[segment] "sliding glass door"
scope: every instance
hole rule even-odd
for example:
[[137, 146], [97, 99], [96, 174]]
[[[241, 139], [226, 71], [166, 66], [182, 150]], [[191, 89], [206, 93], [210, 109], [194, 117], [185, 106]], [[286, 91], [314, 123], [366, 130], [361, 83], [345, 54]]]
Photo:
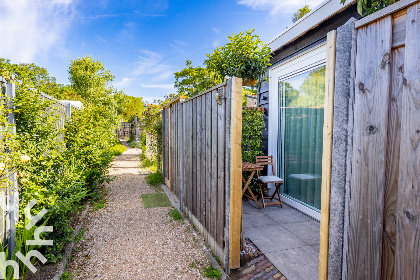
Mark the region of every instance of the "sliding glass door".
[[316, 211], [320, 210], [321, 202], [322, 152], [324, 105], [325, 83], [325, 65], [301, 72], [293, 76], [285, 77], [279, 79], [279, 130], [278, 147], [279, 171], [280, 177], [284, 178], [283, 195]]

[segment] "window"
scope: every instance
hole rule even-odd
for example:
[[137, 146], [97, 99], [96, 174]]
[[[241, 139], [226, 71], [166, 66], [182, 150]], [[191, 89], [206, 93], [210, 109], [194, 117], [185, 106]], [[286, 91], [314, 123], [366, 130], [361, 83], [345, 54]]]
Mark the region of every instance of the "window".
[[278, 167], [280, 176], [284, 179], [283, 195], [316, 211], [319, 212], [321, 204], [322, 151], [323, 135], [324, 102], [325, 88], [325, 64], [288, 77], [279, 78], [278, 88], [279, 112], [278, 157], [279, 163]]

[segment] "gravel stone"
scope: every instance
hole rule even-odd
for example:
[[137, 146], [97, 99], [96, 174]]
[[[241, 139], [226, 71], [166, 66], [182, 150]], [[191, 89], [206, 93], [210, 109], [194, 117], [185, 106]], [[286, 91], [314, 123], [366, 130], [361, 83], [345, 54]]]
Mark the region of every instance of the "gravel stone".
[[[74, 279], [113, 279], [204, 279], [199, 271], [200, 267], [210, 264], [203, 251], [197, 245], [193, 238], [202, 238], [198, 235], [194, 236], [187, 227], [187, 224], [174, 221], [168, 214], [170, 207], [144, 209], [141, 199], [141, 194], [156, 192], [145, 183], [145, 171], [140, 168], [139, 156], [140, 150], [128, 147], [127, 151], [115, 158], [109, 171], [110, 175], [115, 176], [115, 180], [105, 186], [108, 195], [106, 207], [96, 211], [90, 210], [88, 216], [89, 222], [84, 241], [79, 243], [78, 250], [74, 255], [70, 264]], [[191, 265], [194, 261], [195, 265]]]

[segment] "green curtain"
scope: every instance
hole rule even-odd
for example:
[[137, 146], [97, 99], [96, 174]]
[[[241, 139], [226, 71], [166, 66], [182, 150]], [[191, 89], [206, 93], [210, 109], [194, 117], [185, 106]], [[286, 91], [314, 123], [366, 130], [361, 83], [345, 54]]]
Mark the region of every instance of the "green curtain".
[[325, 85], [325, 66], [321, 66], [288, 79], [279, 82], [280, 127], [279, 140], [279, 173], [283, 178], [285, 182], [284, 184], [283, 193], [293, 199], [314, 209], [320, 209], [321, 178], [322, 174], [322, 150], [323, 128], [324, 105]]

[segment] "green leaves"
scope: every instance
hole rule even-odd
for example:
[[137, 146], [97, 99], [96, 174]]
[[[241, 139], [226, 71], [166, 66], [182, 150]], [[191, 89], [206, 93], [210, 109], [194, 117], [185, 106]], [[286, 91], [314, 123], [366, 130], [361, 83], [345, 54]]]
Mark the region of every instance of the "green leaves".
[[242, 162], [249, 162], [254, 163], [256, 155], [262, 155], [261, 147], [262, 139], [261, 141], [262, 134], [265, 129], [264, 124], [263, 112], [259, 111], [255, 109], [247, 109], [242, 111]]
[[[360, 15], [365, 16], [369, 15], [394, 3], [400, 1], [398, 0], [358, 0], [357, 3], [357, 10]], [[344, 5], [346, 1], [347, 0], [340, 0], [340, 2]]]
[[309, 5], [305, 5], [305, 6], [299, 9], [298, 10], [294, 15], [292, 20], [294, 24], [296, 22], [301, 18], [311, 11], [311, 8], [310, 10]]
[[258, 80], [257, 86], [266, 79], [266, 71], [268, 66], [270, 66], [270, 48], [264, 45], [257, 35], [252, 34], [254, 30], [249, 30], [244, 33], [241, 32], [236, 35], [228, 36], [230, 42], [223, 46], [215, 49], [212, 54], [207, 54], [208, 59], [204, 62], [208, 69], [209, 70], [214, 72], [222, 79], [235, 76], [251, 81]]
[[175, 83], [174, 87], [177, 89], [179, 96], [184, 96], [188, 98], [194, 96], [223, 82], [221, 78], [217, 76], [217, 74], [211, 70], [199, 66], [197, 67], [193, 67], [191, 61], [187, 59], [186, 64], [187, 67], [183, 69], [179, 72], [174, 72], [175, 78]]

